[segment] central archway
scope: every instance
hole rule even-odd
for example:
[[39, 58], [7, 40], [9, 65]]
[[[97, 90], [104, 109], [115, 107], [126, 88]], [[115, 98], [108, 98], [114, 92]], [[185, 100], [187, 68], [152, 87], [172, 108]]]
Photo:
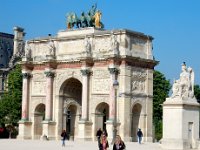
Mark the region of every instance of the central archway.
[[70, 78], [63, 83], [62, 88], [63, 102], [63, 123], [62, 127], [66, 130], [68, 134], [70, 139], [74, 139], [74, 138], [78, 133], [78, 122], [80, 118], [81, 114], [82, 96], [82, 83], [78, 80], [74, 78]]

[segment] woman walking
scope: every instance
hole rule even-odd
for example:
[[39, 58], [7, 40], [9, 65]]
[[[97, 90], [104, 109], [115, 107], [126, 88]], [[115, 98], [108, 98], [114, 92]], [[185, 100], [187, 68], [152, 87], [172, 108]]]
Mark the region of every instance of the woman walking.
[[102, 134], [100, 141], [99, 150], [107, 150], [107, 149], [109, 146], [106, 135], [104, 134]]
[[120, 136], [118, 134], [115, 139], [115, 143], [113, 145], [113, 150], [124, 150], [126, 147], [123, 141], [122, 141]]

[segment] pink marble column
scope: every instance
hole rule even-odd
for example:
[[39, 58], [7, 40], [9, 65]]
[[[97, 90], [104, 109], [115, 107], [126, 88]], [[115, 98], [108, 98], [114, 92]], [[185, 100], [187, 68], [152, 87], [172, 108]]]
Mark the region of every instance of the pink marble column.
[[48, 121], [52, 120], [52, 112], [53, 96], [53, 83], [54, 73], [50, 71], [45, 71], [46, 77], [46, 99], [45, 106], [46, 104], [45, 111], [45, 120]]
[[89, 89], [89, 80], [90, 70], [86, 69], [82, 69], [84, 70], [81, 70], [82, 76], [82, 80], [83, 78], [82, 82], [83, 86], [82, 84], [82, 115], [81, 120], [86, 120], [87, 122], [88, 118], [88, 105]]
[[26, 72], [24, 72], [23, 74], [22, 72], [23, 80], [23, 85], [22, 100], [22, 113], [21, 120], [28, 120], [28, 110], [29, 94], [29, 82], [30, 82], [29, 80], [31, 76], [31, 74]]
[[109, 120], [114, 120], [115, 118], [116, 113], [116, 109], [115, 94], [115, 89], [113, 87], [113, 82], [118, 78], [116, 78], [119, 71], [117, 68], [108, 68], [110, 72], [111, 76], [110, 91], [110, 96], [109, 107], [110, 105], [109, 110]]

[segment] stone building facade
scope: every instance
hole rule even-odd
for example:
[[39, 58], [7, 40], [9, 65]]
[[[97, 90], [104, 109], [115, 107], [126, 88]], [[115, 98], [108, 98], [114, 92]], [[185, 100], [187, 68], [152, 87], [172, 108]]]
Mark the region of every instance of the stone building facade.
[[[152, 113], [153, 91], [153, 71], [154, 67], [158, 62], [153, 59], [152, 50], [152, 37], [141, 33], [123, 29], [121, 30], [102, 30], [94, 28], [84, 28], [62, 31], [58, 32], [56, 36], [52, 36], [30, 40], [26, 42], [25, 49], [25, 56], [22, 60], [23, 86], [22, 117], [19, 123], [19, 133], [18, 138], [27, 139], [38, 139], [45, 135], [50, 139], [60, 139], [61, 130], [66, 129], [67, 131], [74, 140], [96, 140], [96, 132], [98, 128], [106, 129], [108, 133], [108, 139], [111, 140], [113, 135], [113, 129], [117, 126], [117, 133], [126, 141], [136, 141], [136, 133], [138, 128], [142, 129], [145, 141], [152, 141]], [[119, 88], [116, 93], [112, 83], [117, 80], [119, 83]]]
[[7, 78], [7, 73], [8, 75], [7, 69], [9, 65], [9, 62], [13, 54], [14, 35], [6, 33], [4, 33], [0, 32], [0, 98], [3, 93], [5, 89], [5, 86]]

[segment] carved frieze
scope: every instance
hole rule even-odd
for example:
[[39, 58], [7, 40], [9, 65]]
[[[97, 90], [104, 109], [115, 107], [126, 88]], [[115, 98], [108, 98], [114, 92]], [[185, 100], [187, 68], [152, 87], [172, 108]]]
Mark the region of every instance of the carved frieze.
[[102, 38], [95, 38], [94, 43], [95, 47], [94, 52], [95, 56], [94, 54], [95, 57], [101, 57], [99, 56], [103, 57], [103, 55], [108, 55], [109, 53], [110, 48], [111, 50], [110, 38], [106, 37]]
[[102, 96], [96, 95], [92, 95], [91, 99], [94, 101], [103, 102], [108, 102], [109, 100], [109, 96], [104, 96], [100, 95]]
[[102, 70], [98, 69], [100, 70], [95, 70], [93, 71], [92, 86], [92, 91], [93, 93], [97, 93], [108, 94], [110, 89], [110, 75], [108, 70]]
[[45, 95], [46, 91], [46, 78], [44, 73], [42, 72], [40, 73], [35, 73], [33, 74], [32, 87], [32, 95]]
[[33, 76], [33, 81], [46, 81], [46, 78], [44, 74], [43, 75], [43, 71], [42, 73], [34, 73]]
[[93, 73], [93, 78], [98, 79], [104, 79], [102, 78], [106, 79], [104, 78], [110, 78], [110, 75], [108, 70], [104, 70], [100, 69], [102, 70], [94, 70]]
[[143, 40], [138, 38], [132, 38], [130, 42], [131, 42], [131, 46], [130, 47], [132, 55], [133, 56], [138, 56], [144, 58], [145, 58], [146, 54], [146, 48], [147, 50], [146, 45], [146, 41]]
[[46, 82], [38, 81], [34, 81], [32, 85], [32, 95], [45, 95], [46, 93]]
[[105, 94], [109, 94], [110, 88], [110, 79], [108, 78], [104, 79], [93, 79], [92, 84], [92, 93]]
[[145, 81], [147, 77], [147, 74], [145, 70], [144, 69], [134, 68], [133, 69], [132, 77], [131, 90], [133, 92], [139, 92], [141, 93], [145, 91]]

